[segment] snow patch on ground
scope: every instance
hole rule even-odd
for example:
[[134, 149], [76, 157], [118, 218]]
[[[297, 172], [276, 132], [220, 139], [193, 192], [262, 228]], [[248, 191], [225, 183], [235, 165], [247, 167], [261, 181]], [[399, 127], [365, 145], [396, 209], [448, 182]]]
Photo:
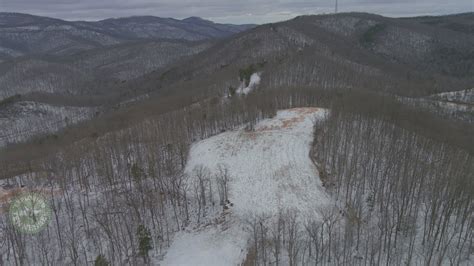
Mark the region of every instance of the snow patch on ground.
[[446, 92], [432, 95], [428, 98], [432, 99], [450, 101], [454, 102], [463, 103], [473, 104], [474, 102], [474, 88], [470, 88], [472, 89], [465, 89], [465, 90]]
[[331, 204], [330, 198], [323, 189], [317, 170], [309, 156], [310, 149], [313, 138], [313, 125], [316, 120], [325, 118], [326, 110], [315, 108], [297, 108], [278, 112], [275, 118], [260, 121], [251, 132], [244, 129], [223, 133], [199, 142], [192, 146], [185, 171], [189, 177], [188, 182], [195, 182], [194, 169], [203, 166], [209, 169], [212, 174], [216, 174], [220, 165], [226, 166], [231, 177], [229, 188], [229, 200], [233, 205], [226, 220], [231, 223], [225, 231], [218, 225], [202, 230], [178, 234], [165, 257], [163, 265], [237, 265], [241, 263], [246, 252], [249, 233], [245, 231], [245, 222], [256, 216], [275, 217], [282, 210], [295, 211], [300, 219], [312, 218], [317, 220], [320, 215], [319, 210]]
[[179, 266], [188, 265], [200, 266], [223, 265], [237, 265], [244, 260], [247, 253], [247, 240], [249, 236], [245, 230], [237, 225], [233, 225], [229, 229], [222, 226], [212, 226], [196, 232], [181, 232], [176, 235], [174, 241], [165, 258], [161, 265]]
[[260, 75], [260, 73], [253, 73], [250, 78], [249, 84], [246, 88], [245, 86], [245, 82], [243, 82], [241, 86], [236, 90], [237, 94], [241, 94], [245, 95], [249, 93], [259, 85], [261, 80]]

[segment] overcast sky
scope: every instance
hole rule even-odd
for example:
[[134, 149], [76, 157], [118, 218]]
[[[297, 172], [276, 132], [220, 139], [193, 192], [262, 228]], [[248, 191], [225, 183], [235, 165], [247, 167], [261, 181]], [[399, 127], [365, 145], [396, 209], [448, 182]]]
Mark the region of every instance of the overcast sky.
[[[0, 11], [28, 13], [59, 18], [69, 20], [98, 20], [113, 17], [120, 17], [140, 15], [150, 15], [164, 17], [185, 18], [191, 16], [198, 16], [218, 22], [231, 23], [261, 23], [272, 22], [289, 19], [299, 15], [308, 14], [316, 14], [334, 12], [334, 6], [335, 0], [0, 0]], [[474, 11], [474, 0], [339, 0], [339, 12], [360, 11], [398, 17], [403, 16], [432, 15], [448, 14]]]

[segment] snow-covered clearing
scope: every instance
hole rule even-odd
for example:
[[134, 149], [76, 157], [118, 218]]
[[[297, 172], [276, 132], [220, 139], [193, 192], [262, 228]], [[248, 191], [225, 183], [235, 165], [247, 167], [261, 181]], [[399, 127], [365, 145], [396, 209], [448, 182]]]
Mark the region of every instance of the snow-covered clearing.
[[235, 265], [244, 260], [247, 252], [247, 240], [249, 236], [242, 226], [234, 223], [230, 225], [226, 224], [211, 225], [195, 232], [191, 231], [178, 233], [175, 237], [174, 241], [165, 258], [162, 265], [190, 265], [199, 266], [222, 265]]
[[233, 205], [227, 214], [222, 216], [225, 220], [205, 227], [178, 233], [163, 261], [163, 265], [239, 265], [247, 253], [247, 243], [250, 236], [245, 228], [246, 222], [257, 216], [275, 217], [279, 211], [291, 210], [296, 212], [299, 218], [303, 219], [307, 218], [318, 219], [320, 209], [332, 203], [323, 188], [316, 169], [309, 156], [315, 119], [324, 119], [326, 110], [315, 108], [297, 108], [278, 112], [276, 117], [264, 120], [257, 124], [252, 132], [244, 129], [223, 133], [197, 143], [192, 146], [185, 171], [189, 176], [189, 182], [195, 182], [194, 169], [201, 166], [207, 167], [213, 176], [218, 173], [218, 168], [221, 164], [227, 168], [231, 177], [229, 187], [229, 200]]

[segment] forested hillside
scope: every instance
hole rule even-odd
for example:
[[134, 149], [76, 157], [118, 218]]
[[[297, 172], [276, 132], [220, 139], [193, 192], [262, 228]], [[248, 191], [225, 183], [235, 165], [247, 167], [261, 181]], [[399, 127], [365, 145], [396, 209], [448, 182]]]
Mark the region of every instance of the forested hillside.
[[[225, 38], [254, 26], [242, 25], [220, 24], [195, 17], [182, 20], [153, 17], [134, 17], [102, 20], [97, 22], [69, 21], [16, 13], [0, 13], [0, 147], [42, 136], [52, 134], [68, 126], [84, 120], [88, 120], [122, 102], [130, 102], [148, 97], [140, 87], [120, 89], [120, 85], [128, 80], [137, 78], [154, 71], [159, 71], [168, 66], [209, 47], [216, 39]], [[80, 114], [71, 110], [84, 110]], [[60, 116], [54, 115], [61, 112]]]
[[[472, 35], [435, 26], [430, 26], [407, 19], [402, 20], [361, 13], [344, 14], [300, 17], [285, 22], [263, 25], [221, 41], [213, 40], [194, 42], [177, 40], [130, 41], [126, 43], [82, 51], [72, 55], [24, 57], [0, 63], [0, 97], [11, 104], [22, 100], [40, 103], [87, 108], [94, 107], [108, 113], [114, 105], [152, 97], [175, 96], [205, 91], [210, 94], [221, 93], [231, 87], [238, 88], [240, 77], [235, 74], [242, 70], [261, 72], [261, 86], [270, 89], [294, 87], [313, 87], [329, 89], [363, 89], [418, 98], [412, 101], [430, 110], [441, 106], [443, 115], [468, 118], [463, 113], [472, 111], [472, 107], [419, 98], [443, 92], [458, 91], [472, 88], [474, 39]], [[32, 127], [22, 140], [43, 134], [52, 134], [63, 126], [42, 130]], [[100, 24], [124, 25], [138, 18], [112, 20]], [[186, 20], [186, 24], [202, 26], [210, 23], [195, 18]], [[14, 129], [4, 132], [3, 136], [25, 131], [21, 125], [14, 125]], [[92, 116], [68, 118], [72, 121], [88, 120]], [[20, 140], [3, 137], [5, 143], [14, 143]], [[28, 20], [17, 25], [40, 23]], [[153, 18], [138, 20], [148, 24]], [[450, 21], [452, 16], [437, 18]]]

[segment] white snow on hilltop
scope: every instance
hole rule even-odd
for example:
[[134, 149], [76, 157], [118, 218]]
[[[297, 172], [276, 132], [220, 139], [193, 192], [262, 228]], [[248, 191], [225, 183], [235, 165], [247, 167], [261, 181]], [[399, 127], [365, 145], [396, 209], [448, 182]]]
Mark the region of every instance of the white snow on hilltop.
[[326, 110], [315, 108], [298, 108], [278, 112], [275, 118], [260, 121], [252, 131], [243, 129], [223, 133], [192, 145], [186, 171], [189, 176], [188, 182], [194, 182], [196, 178], [192, 171], [201, 166], [208, 168], [212, 174], [217, 174], [219, 165], [226, 166], [231, 177], [229, 188], [229, 200], [233, 205], [227, 214], [222, 216], [225, 220], [225, 227], [221, 222], [199, 229], [179, 233], [176, 237], [164, 259], [163, 265], [239, 265], [247, 253], [247, 243], [250, 236], [245, 227], [246, 222], [257, 216], [274, 217], [281, 211], [290, 210], [296, 212], [301, 219], [311, 218], [318, 219], [320, 210], [330, 204], [330, 199], [322, 187], [317, 170], [309, 156], [310, 149], [313, 138], [313, 127], [315, 120], [324, 118]]

